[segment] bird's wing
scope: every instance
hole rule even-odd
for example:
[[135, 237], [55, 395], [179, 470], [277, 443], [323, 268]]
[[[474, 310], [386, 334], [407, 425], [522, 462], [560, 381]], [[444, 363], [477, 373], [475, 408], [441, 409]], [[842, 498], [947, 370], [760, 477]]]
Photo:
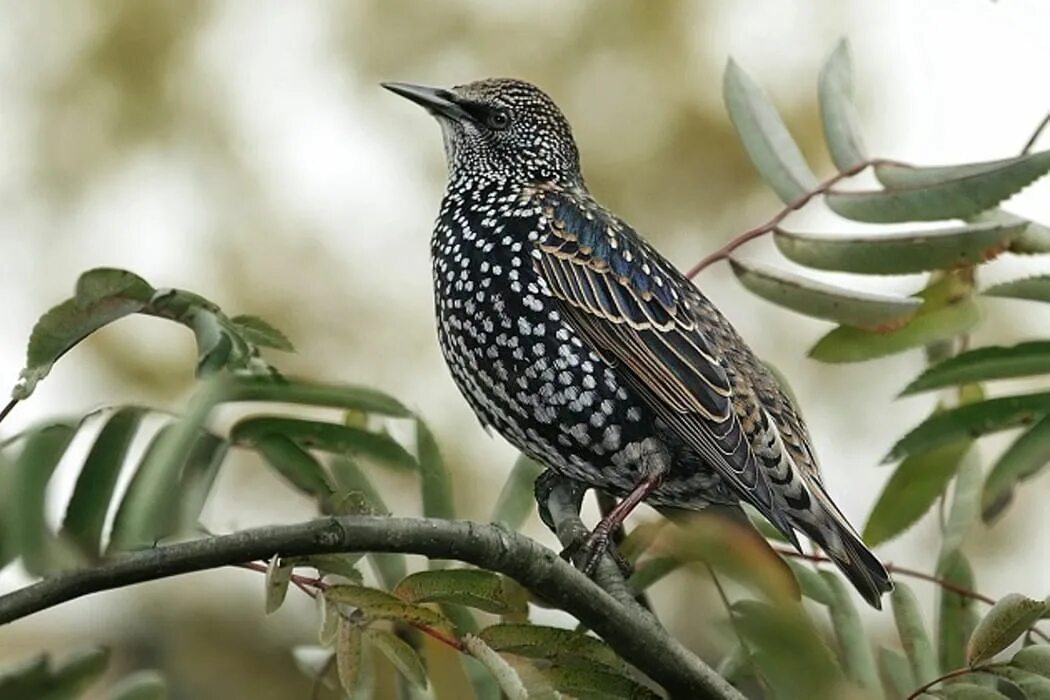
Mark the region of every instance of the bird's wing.
[[780, 456], [771, 453], [756, 454], [751, 438], [769, 428], [763, 412], [738, 414], [734, 394], [734, 369], [723, 361], [722, 354], [698, 322], [683, 284], [689, 284], [673, 267], [626, 226], [587, 200], [552, 193], [547, 199], [540, 235], [532, 251], [535, 267], [580, 333], [605, 356], [625, 369], [629, 381], [652, 409], [735, 488], [740, 496], [788, 534], [792, 530], [774, 505], [768, 476]]

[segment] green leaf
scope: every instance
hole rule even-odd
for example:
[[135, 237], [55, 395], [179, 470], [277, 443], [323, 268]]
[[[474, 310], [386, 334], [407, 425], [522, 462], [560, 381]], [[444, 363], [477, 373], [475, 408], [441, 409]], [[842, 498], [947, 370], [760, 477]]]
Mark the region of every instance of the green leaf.
[[[1025, 670], [1011, 666], [1000, 666], [989, 667], [989, 672], [997, 676], [1007, 679], [1011, 685], [1015, 686], [1021, 690], [1025, 697], [1034, 700], [1045, 700], [1050, 699], [1050, 680]], [[1009, 697], [1003, 695], [999, 697]]]
[[186, 532], [195, 529], [229, 447], [229, 443], [208, 432], [202, 431], [193, 445], [187, 457], [182, 471], [178, 493], [178, 514], [179, 530]]
[[1010, 347], [996, 346], [979, 348], [965, 352], [933, 365], [905, 388], [901, 395], [909, 395], [955, 385], [977, 383], [999, 379], [1020, 377], [1050, 372], [1050, 341], [1031, 341]]
[[248, 315], [238, 315], [229, 319], [231, 323], [247, 341], [255, 345], [272, 348], [293, 353], [295, 348], [287, 336], [264, 320], [256, 316]]
[[817, 187], [817, 179], [769, 98], [764, 92], [731, 58], [725, 70], [723, 85], [723, 97], [731, 120], [750, 158], [765, 181], [786, 204], [800, 198]]
[[959, 441], [980, 436], [997, 431], [1029, 424], [1050, 413], [1050, 392], [996, 398], [979, 401], [940, 412], [927, 419], [897, 442], [883, 461], [889, 462]]
[[1048, 610], [1046, 601], [1029, 599], [1019, 594], [1013, 593], [1005, 596], [995, 603], [989, 611], [979, 622], [968, 642], [966, 652], [967, 663], [972, 666], [989, 659], [1006, 648], [1018, 638]]
[[802, 595], [821, 604], [830, 605], [832, 601], [832, 591], [829, 585], [825, 580], [821, 572], [816, 571], [803, 562], [787, 557], [785, 562], [791, 570], [799, 584]]
[[56, 424], [43, 427], [30, 433], [25, 440], [22, 450], [14, 464], [8, 482], [10, 492], [0, 495], [4, 499], [6, 551], [21, 554], [23, 566], [32, 575], [43, 575], [61, 563], [60, 550], [46, 523], [44, 508], [47, 485], [59, 461], [64, 454], [77, 430], [67, 425]]
[[924, 452], [910, 456], [899, 465], [882, 490], [864, 528], [863, 539], [871, 547], [892, 539], [908, 529], [924, 515], [944, 491], [948, 483], [955, 474], [963, 458], [972, 446], [972, 440], [964, 439]]
[[172, 495], [177, 493], [181, 475], [201, 435], [201, 429], [216, 403], [223, 397], [227, 389], [227, 378], [218, 375], [204, 384], [192, 398], [180, 420], [160, 430], [154, 438], [137, 468], [117, 511], [110, 537], [109, 550], [153, 545], [158, 539], [168, 536], [178, 527], [179, 501]]
[[280, 608], [285, 599], [293, 571], [293, 567], [291, 563], [282, 560], [278, 555], [274, 555], [268, 563], [265, 579], [265, 614], [271, 614]]
[[987, 296], [1021, 299], [1037, 301], [1050, 302], [1050, 275], [1039, 275], [997, 284], [981, 292]]
[[924, 305], [907, 324], [897, 329], [881, 332], [845, 326], [835, 328], [819, 340], [808, 353], [811, 358], [828, 363], [859, 362], [879, 358], [952, 338], [973, 328], [979, 320], [978, 307], [971, 298], [965, 298], [946, 305]]
[[426, 671], [417, 653], [411, 646], [395, 635], [383, 629], [369, 627], [364, 630], [364, 637], [385, 655], [394, 666], [412, 685], [421, 689], [426, 689], [428, 684]]
[[109, 650], [104, 648], [92, 648], [75, 652], [58, 665], [52, 666], [50, 658], [45, 654], [0, 673], [0, 698], [15, 700], [71, 700], [81, 695], [104, 673], [109, 661]]
[[1019, 235], [1011, 241], [1009, 249], [1014, 254], [1040, 254], [1050, 252], [1050, 227], [1039, 224], [1001, 209], [989, 209], [973, 217], [969, 221], [978, 222], [991, 222], [1009, 225], [1020, 225], [1024, 227]]
[[838, 574], [825, 570], [820, 574], [830, 593], [828, 606], [831, 616], [832, 626], [838, 641], [841, 663], [847, 677], [862, 688], [875, 692], [880, 688], [880, 684], [874, 655], [870, 646], [861, 619], [850, 594]]
[[127, 271], [105, 268], [97, 268], [83, 273], [77, 282], [75, 296], [53, 308], [41, 317], [32, 330], [27, 351], [26, 365], [12, 394], [15, 399], [26, 399], [33, 391], [37, 383], [45, 377], [59, 358], [93, 332], [114, 321], [141, 310], [150, 300], [154, 290], [144, 280]]
[[198, 348], [198, 355], [196, 371], [196, 376], [201, 377], [209, 376], [226, 368], [231, 364], [231, 358], [234, 354], [234, 342], [217, 313], [198, 308], [188, 319], [190, 328], [193, 330]]
[[531, 624], [500, 624], [486, 627], [478, 635], [486, 644], [496, 651], [514, 654], [531, 658], [564, 661], [574, 659], [582, 659], [594, 662], [621, 671], [624, 667], [623, 662], [605, 642], [579, 631]]
[[991, 688], [973, 683], [963, 682], [956, 682], [944, 687], [943, 691], [944, 697], [948, 700], [1003, 700], [1009, 697]]
[[1050, 150], [1003, 160], [957, 166], [922, 168], [882, 165], [876, 168], [879, 179], [891, 189], [861, 192], [829, 192], [825, 198], [829, 207], [840, 215], [853, 220], [875, 223], [887, 223], [911, 221], [932, 221], [956, 218], [969, 218], [1000, 203], [1050, 171]]
[[535, 509], [534, 486], [535, 480], [544, 468], [525, 455], [520, 453], [513, 467], [497, 498], [490, 521], [494, 523], [500, 523], [513, 530], [519, 529]]
[[878, 664], [884, 687], [887, 692], [887, 697], [896, 698], [905, 698], [912, 693], [916, 685], [908, 659], [902, 654], [884, 647], [879, 647], [878, 654]]
[[307, 495], [317, 498], [323, 498], [333, 493], [321, 463], [312, 455], [287, 436], [277, 432], [255, 435], [251, 440], [253, 447], [268, 464], [291, 484]]
[[84, 462], [77, 479], [73, 494], [67, 506], [61, 533], [77, 544], [81, 551], [93, 559], [101, 555], [103, 528], [117, 481], [131, 442], [137, 432], [144, 410], [138, 407], [125, 407], [112, 412], [107, 418]]
[[1050, 644], [1042, 644], [1024, 647], [1015, 654], [1011, 661], [1011, 665], [1045, 677], [1050, 679]]
[[831, 651], [824, 642], [800, 606], [775, 606], [751, 600], [740, 600], [732, 605], [737, 628], [749, 644], [754, 661], [768, 686], [777, 690], [777, 697], [792, 698], [826, 698], [839, 697], [844, 680]]
[[983, 472], [979, 456], [976, 451], [970, 451], [964, 457], [959, 467], [953, 491], [951, 506], [942, 531], [941, 551], [939, 561], [943, 560], [961, 547], [969, 530], [976, 520], [980, 511], [981, 486], [983, 481]]
[[849, 42], [843, 38], [827, 58], [820, 72], [818, 93], [825, 137], [833, 161], [840, 173], [858, 166], [866, 161], [865, 150], [857, 124], [857, 116], [853, 101], [852, 66]]
[[125, 677], [116, 683], [110, 691], [109, 700], [168, 700], [167, 684], [162, 675], [155, 671], [137, 671]]
[[[330, 467], [336, 483], [341, 490], [362, 493], [378, 514], [389, 515], [390, 512], [380, 495], [357, 463], [349, 458], [340, 456], [331, 460]], [[406, 576], [407, 568], [406, 559], [403, 554], [374, 553], [367, 556], [379, 579], [385, 587], [392, 588]]]
[[224, 401], [243, 401], [276, 402], [330, 407], [401, 418], [412, 416], [411, 411], [394, 398], [378, 390], [356, 385], [321, 384], [284, 377], [278, 380], [249, 377], [239, 377], [232, 381]]
[[468, 653], [482, 664], [492, 675], [496, 680], [503, 695], [510, 700], [526, 700], [530, 697], [521, 679], [512, 666], [508, 663], [479, 637], [472, 634], [464, 635], [463, 642]]
[[341, 686], [348, 697], [354, 697], [358, 691], [362, 674], [362, 629], [358, 626], [341, 617], [336, 645], [336, 665]]
[[264, 436], [280, 435], [304, 447], [340, 454], [369, 457], [381, 464], [400, 470], [415, 471], [418, 467], [416, 460], [408, 451], [387, 434], [373, 432], [335, 423], [271, 416], [253, 416], [242, 420], [231, 429], [230, 438], [234, 444], [252, 444]]
[[1005, 248], [1011, 240], [1024, 230], [1024, 224], [1008, 225], [992, 223], [983, 223], [933, 230], [881, 233], [873, 235], [814, 234], [774, 230], [774, 241], [778, 249], [789, 259], [799, 264], [816, 269], [866, 274], [897, 275], [936, 270], [946, 270], [982, 263]]
[[624, 675], [610, 672], [601, 667], [575, 666], [555, 666], [543, 671], [543, 676], [558, 692], [567, 694], [578, 700], [602, 700], [618, 698], [634, 700], [658, 700], [660, 696]]
[[918, 602], [910, 588], [897, 580], [891, 596], [893, 613], [899, 636], [910, 664], [915, 681], [920, 684], [930, 681], [938, 676], [937, 660], [920, 611]]
[[416, 450], [421, 481], [422, 508], [424, 516], [434, 518], [453, 519], [455, 515], [450, 477], [434, 437], [424, 422], [416, 418]]
[[914, 298], [860, 292], [830, 285], [800, 276], [793, 273], [756, 263], [744, 263], [736, 259], [730, 259], [731, 268], [739, 280], [747, 289], [766, 300], [806, 315], [842, 323], [851, 326], [876, 329], [901, 324], [921, 307], [921, 301]]
[[328, 600], [360, 609], [367, 617], [377, 620], [396, 620], [433, 627], [448, 629], [452, 627], [451, 623], [438, 611], [418, 605], [406, 602], [384, 591], [354, 584], [343, 584], [336, 586], [332, 586], [325, 590], [324, 595]]
[[634, 567], [634, 571], [627, 582], [630, 590], [636, 594], [642, 593], [657, 582], [682, 566], [683, 562], [675, 557], [658, 557], [649, 558]]
[[[961, 595], [943, 587], [938, 587], [939, 602], [937, 623], [939, 664], [942, 674], [966, 665], [965, 649], [967, 642], [977, 623], [977, 615], [974, 598]], [[963, 588], [971, 590], [975, 589], [975, 581], [972, 569], [964, 554], [957, 549], [943, 557], [938, 568], [938, 575], [943, 579]]]
[[525, 612], [527, 605], [508, 594], [503, 577], [495, 573], [478, 569], [447, 569], [438, 571], [426, 571], [413, 574], [400, 581], [393, 590], [395, 596], [411, 603], [437, 602], [464, 605], [500, 615]]

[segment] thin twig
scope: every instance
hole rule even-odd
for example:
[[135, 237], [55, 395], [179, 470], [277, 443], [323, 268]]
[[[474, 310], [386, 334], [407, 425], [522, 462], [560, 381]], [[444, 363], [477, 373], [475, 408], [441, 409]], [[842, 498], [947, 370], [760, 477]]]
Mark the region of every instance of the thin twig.
[[1031, 150], [1043, 132], [1050, 123], [1050, 113], [1048, 113], [1041, 121], [1026, 143], [1020, 154], [1023, 155], [1027, 155]]
[[[994, 605], [997, 601], [993, 598], [945, 579], [920, 571], [886, 562], [885, 567], [889, 573], [902, 575], [929, 582], [937, 585], [944, 589], [966, 598], [977, 600], [989, 605]], [[773, 547], [775, 551], [782, 555], [819, 563], [833, 563], [831, 559], [823, 555], [799, 553], [792, 549]], [[1044, 640], [1050, 642], [1050, 637], [1034, 626], [1030, 630]]]
[[4, 407], [0, 412], [0, 421], [1, 423], [19, 402], [19, 399], [13, 397]]
[[741, 246], [757, 238], [772, 232], [787, 216], [808, 204], [814, 197], [827, 192], [835, 185], [843, 180], [854, 176], [871, 166], [882, 164], [904, 165], [883, 159], [870, 159], [859, 163], [823, 181], [814, 189], [804, 194], [788, 204], [768, 221], [737, 236], [701, 260], [686, 273], [687, 278], [693, 278], [704, 269], [715, 262], [725, 259], [734, 251]]
[[732, 628], [744, 655], [758, 683], [764, 690], [768, 691], [768, 686], [765, 679], [760, 673], [750, 649], [736, 622], [730, 600], [713, 567], [705, 561], [705, 566], [716, 589], [718, 595], [726, 610], [730, 625]]
[[982, 670], [982, 667], [975, 668], [963, 667], [951, 671], [926, 683], [907, 696], [906, 700], [914, 700], [920, 696], [935, 685], [945, 681]]

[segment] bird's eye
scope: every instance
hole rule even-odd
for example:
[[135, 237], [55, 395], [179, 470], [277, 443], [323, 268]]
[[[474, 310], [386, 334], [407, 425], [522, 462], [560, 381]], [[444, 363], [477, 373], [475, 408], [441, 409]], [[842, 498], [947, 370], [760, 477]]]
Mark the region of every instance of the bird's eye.
[[507, 128], [510, 122], [510, 118], [507, 112], [502, 110], [494, 110], [488, 114], [486, 121], [488, 127], [495, 130], [502, 130]]

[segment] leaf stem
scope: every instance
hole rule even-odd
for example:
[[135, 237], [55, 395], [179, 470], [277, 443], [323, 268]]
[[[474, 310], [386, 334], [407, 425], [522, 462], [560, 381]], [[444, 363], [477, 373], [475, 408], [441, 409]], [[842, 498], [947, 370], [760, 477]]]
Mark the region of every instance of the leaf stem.
[[19, 399], [13, 397], [4, 407], [0, 412], [0, 421], [1, 423], [19, 402]]
[[1032, 149], [1042, 133], [1050, 123], [1050, 113], [1048, 113], [1041, 121], [1026, 143], [1021, 152], [1021, 155], [1027, 155]]
[[[885, 567], [889, 573], [902, 575], [936, 584], [943, 589], [950, 591], [960, 596], [980, 601], [988, 605], [994, 605], [997, 601], [993, 598], [940, 577], [920, 571], [886, 562]], [[823, 555], [802, 553], [787, 548], [773, 547], [775, 551], [782, 555], [818, 563], [833, 563], [831, 559]], [[1029, 631], [1050, 643], [1050, 637], [1034, 626]]]
[[948, 672], [926, 683], [912, 692], [905, 700], [915, 700], [935, 685], [948, 680], [972, 673], [981, 671], [983, 667], [972, 668], [968, 667], [961, 667]]
[[808, 204], [814, 197], [826, 193], [836, 184], [860, 173], [868, 167], [881, 164], [906, 165], [885, 159], [870, 159], [861, 162], [821, 182], [818, 186], [789, 203], [767, 222], [740, 234], [695, 264], [685, 275], [691, 279], [711, 264], [726, 259], [736, 249], [753, 240], [774, 231], [787, 216]]

